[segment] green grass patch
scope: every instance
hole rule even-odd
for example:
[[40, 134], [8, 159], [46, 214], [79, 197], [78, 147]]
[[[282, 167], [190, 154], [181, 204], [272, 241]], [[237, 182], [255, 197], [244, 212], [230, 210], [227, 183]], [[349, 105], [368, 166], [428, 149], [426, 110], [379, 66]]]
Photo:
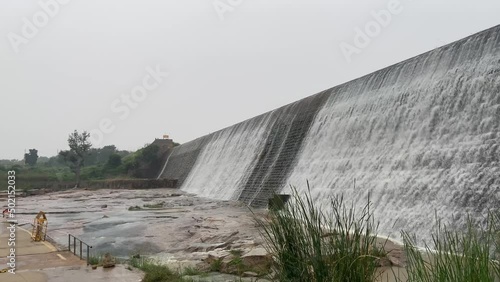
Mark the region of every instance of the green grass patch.
[[145, 204], [142, 206], [146, 208], [155, 209], [162, 208], [165, 202], [164, 201], [154, 204]]
[[220, 259], [217, 259], [211, 262], [210, 267], [210, 271], [215, 272], [220, 272], [222, 268], [223, 264], [222, 263], [222, 259], [218, 258]]
[[403, 232], [403, 236], [408, 262], [407, 270], [408, 272], [408, 282], [489, 282], [500, 281], [500, 265], [498, 260], [500, 259], [500, 222], [498, 214], [490, 214], [487, 219], [486, 227], [476, 225], [469, 217], [467, 226], [463, 232], [449, 230], [445, 225], [442, 225], [438, 222], [435, 233], [432, 236], [432, 244], [426, 246], [424, 251], [419, 250], [416, 246], [416, 240], [407, 233]]
[[187, 276], [191, 276], [202, 275], [203, 273], [197, 269], [193, 267], [187, 267], [183, 269], [182, 274]]
[[243, 250], [237, 249], [232, 249], [234, 250], [230, 250], [230, 254], [236, 257], [241, 257], [243, 253]]
[[102, 264], [103, 256], [99, 254], [97, 255], [91, 255], [89, 258], [88, 263], [91, 265], [100, 265]]
[[168, 268], [167, 266], [159, 264], [159, 263], [153, 260], [145, 258], [132, 258], [129, 263], [132, 266], [141, 270], [145, 272], [145, 276], [141, 282], [182, 282], [191, 281], [182, 278], [182, 275]]

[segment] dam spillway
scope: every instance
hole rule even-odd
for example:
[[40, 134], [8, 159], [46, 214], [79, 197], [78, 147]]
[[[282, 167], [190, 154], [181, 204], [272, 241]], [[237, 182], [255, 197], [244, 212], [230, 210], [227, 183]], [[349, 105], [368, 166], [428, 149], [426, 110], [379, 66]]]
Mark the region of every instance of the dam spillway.
[[181, 145], [173, 149], [159, 177], [177, 179], [182, 190], [215, 199], [238, 199], [252, 206], [264, 206], [272, 193], [290, 193], [289, 184], [301, 191], [306, 191], [306, 179], [310, 183], [312, 197], [320, 204], [327, 204], [330, 195], [341, 195], [363, 207], [369, 194], [381, 234], [398, 237], [401, 229], [418, 234], [429, 234], [436, 214], [451, 226], [461, 226], [469, 213], [475, 219], [482, 219], [491, 209], [500, 207], [500, 25], [386, 68]]

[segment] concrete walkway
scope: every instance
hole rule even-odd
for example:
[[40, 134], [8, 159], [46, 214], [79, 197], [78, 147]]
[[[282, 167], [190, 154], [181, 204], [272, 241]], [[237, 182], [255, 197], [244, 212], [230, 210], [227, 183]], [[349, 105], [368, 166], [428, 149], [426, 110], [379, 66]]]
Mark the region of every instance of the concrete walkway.
[[[96, 282], [113, 281], [134, 282], [141, 281], [143, 274], [138, 271], [132, 271], [125, 269], [125, 266], [119, 265], [110, 269], [104, 269], [101, 267], [96, 270], [92, 270], [90, 266], [86, 266], [86, 262], [80, 259], [67, 251], [58, 251], [54, 246], [47, 242], [36, 242], [32, 241], [30, 232], [18, 226], [16, 228], [16, 264], [15, 275], [8, 272], [0, 273], [0, 282], [45, 282], [49, 281], [54, 282], [84, 282], [91, 281]], [[8, 268], [7, 263], [7, 257], [9, 254], [10, 246], [8, 246], [9, 232], [7, 228], [11, 225], [4, 220], [0, 221], [0, 270]]]

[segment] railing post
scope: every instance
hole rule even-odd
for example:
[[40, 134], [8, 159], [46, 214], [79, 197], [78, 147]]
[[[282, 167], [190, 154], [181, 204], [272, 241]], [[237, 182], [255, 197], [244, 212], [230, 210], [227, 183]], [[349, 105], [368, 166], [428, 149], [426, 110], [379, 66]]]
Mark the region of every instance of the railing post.
[[89, 265], [90, 252], [90, 248], [89, 245], [85, 245], [87, 246], [87, 265]]
[[[79, 256], [82, 261], [83, 257], [85, 256], [83, 252], [85, 244], [87, 252], [86, 257], [87, 265], [91, 264], [90, 263], [90, 250], [93, 247], [89, 245], [81, 240], [70, 234], [68, 234], [68, 251], [73, 253], [75, 256]], [[79, 255], [77, 255], [77, 240], [79, 243]], [[72, 243], [73, 245], [73, 251], [71, 248]], [[73, 242], [71, 242], [71, 238], [73, 238]]]

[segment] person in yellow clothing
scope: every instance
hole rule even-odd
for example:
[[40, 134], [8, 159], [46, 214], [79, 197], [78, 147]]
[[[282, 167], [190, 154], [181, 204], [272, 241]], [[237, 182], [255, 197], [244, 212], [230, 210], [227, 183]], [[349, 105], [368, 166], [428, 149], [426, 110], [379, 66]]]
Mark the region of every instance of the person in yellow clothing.
[[33, 241], [45, 241], [46, 234], [48, 221], [47, 220], [45, 213], [41, 210], [37, 215], [34, 220], [32, 236]]

